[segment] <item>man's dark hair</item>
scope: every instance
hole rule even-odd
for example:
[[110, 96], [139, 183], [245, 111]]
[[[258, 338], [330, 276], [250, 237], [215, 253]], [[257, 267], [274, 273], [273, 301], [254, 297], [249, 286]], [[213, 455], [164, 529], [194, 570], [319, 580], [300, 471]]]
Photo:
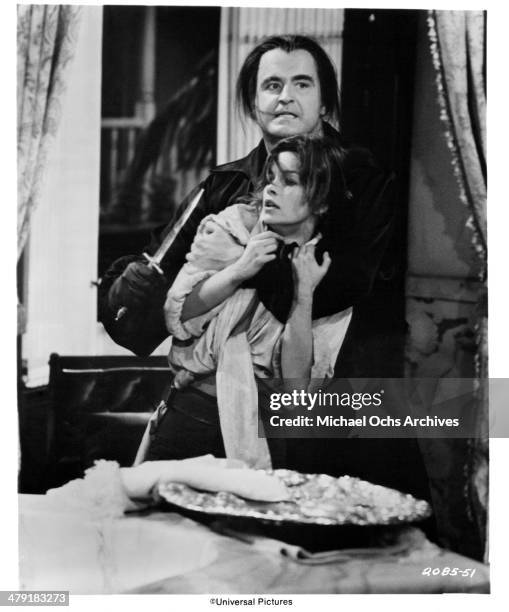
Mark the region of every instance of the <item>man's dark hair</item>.
[[322, 103], [325, 109], [327, 118], [338, 123], [340, 115], [339, 91], [336, 70], [329, 56], [317, 41], [310, 37], [302, 35], [278, 35], [264, 39], [251, 51], [244, 62], [237, 79], [236, 94], [237, 103], [244, 113], [251, 118], [255, 119], [255, 108], [256, 84], [260, 59], [265, 53], [274, 49], [281, 49], [288, 53], [297, 50], [306, 50], [314, 58], [320, 84]]

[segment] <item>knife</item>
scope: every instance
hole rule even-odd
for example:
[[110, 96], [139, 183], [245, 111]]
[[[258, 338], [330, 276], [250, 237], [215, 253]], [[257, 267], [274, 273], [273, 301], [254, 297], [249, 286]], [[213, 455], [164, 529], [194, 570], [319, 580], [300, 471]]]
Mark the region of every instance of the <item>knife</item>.
[[[155, 269], [159, 274], [163, 275], [163, 271], [160, 266], [162, 260], [173, 243], [178, 234], [196, 208], [205, 190], [202, 187], [178, 219], [175, 224], [165, 237], [153, 256], [143, 253], [143, 256], [147, 262], [147, 266], [152, 269]], [[127, 307], [123, 306], [118, 309], [115, 321], [120, 320], [127, 312]]]

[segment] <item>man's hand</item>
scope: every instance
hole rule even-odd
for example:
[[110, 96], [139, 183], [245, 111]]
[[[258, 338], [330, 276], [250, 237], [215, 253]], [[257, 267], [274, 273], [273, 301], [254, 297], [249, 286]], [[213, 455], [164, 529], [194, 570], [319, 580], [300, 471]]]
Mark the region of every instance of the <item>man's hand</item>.
[[265, 231], [251, 237], [242, 255], [236, 262], [231, 265], [230, 269], [232, 273], [238, 281], [242, 282], [251, 278], [257, 274], [266, 263], [275, 259], [279, 236], [275, 232], [269, 231]]
[[166, 292], [167, 284], [165, 277], [155, 270], [142, 262], [130, 262], [122, 274], [114, 283], [110, 291], [110, 304], [113, 309], [117, 309], [121, 307], [134, 308], [139, 307], [159, 293]]

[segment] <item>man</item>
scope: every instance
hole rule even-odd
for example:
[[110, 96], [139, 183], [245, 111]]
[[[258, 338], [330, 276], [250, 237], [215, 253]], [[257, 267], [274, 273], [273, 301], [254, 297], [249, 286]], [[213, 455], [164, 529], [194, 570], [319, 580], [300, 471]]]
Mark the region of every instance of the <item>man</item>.
[[[339, 120], [339, 99], [337, 79], [333, 64], [321, 46], [307, 36], [273, 36], [258, 45], [247, 57], [238, 77], [237, 98], [245, 114], [258, 124], [262, 133], [262, 142], [243, 159], [213, 169], [207, 179], [190, 194], [177, 213], [177, 219], [201, 187], [205, 190], [203, 195], [161, 263], [164, 276], [149, 268], [141, 255], [131, 255], [117, 260], [105, 274], [100, 287], [100, 318], [109, 334], [116, 342], [140, 355], [149, 355], [167, 336], [162, 309], [166, 293], [185, 260], [200, 221], [209, 213], [217, 213], [254, 189], [262, 172], [267, 153], [280, 139], [297, 134], [324, 135], [341, 147], [340, 135], [326, 120]], [[366, 152], [345, 151], [344, 164], [336, 179], [338, 205], [328, 220], [328, 235], [324, 235], [322, 248], [332, 254], [332, 266], [317, 291], [314, 318], [334, 313], [356, 303], [368, 294], [387, 243], [393, 212], [382, 196], [388, 179]], [[266, 281], [270, 283], [270, 274], [266, 273], [258, 281], [259, 296], [269, 309], [281, 319], [285, 318], [292, 287], [281, 287], [281, 300], [268, 304]], [[171, 228], [172, 223], [154, 236], [146, 252], [153, 254]]]
[[[337, 79], [332, 62], [320, 45], [308, 37], [294, 35], [270, 37], [253, 49], [242, 66], [237, 83], [237, 99], [244, 113], [259, 125], [263, 140], [245, 158], [214, 168], [206, 180], [190, 194], [177, 213], [177, 219], [201, 187], [204, 194], [161, 263], [164, 276], [149, 268], [140, 255], [126, 256], [115, 262], [105, 275], [100, 287], [100, 318], [108, 332], [115, 341], [140, 355], [150, 354], [168, 335], [164, 322], [163, 307], [167, 291], [184, 263], [200, 221], [208, 214], [218, 212], [252, 191], [258, 183], [268, 151], [281, 139], [295, 134], [324, 135], [343, 150], [343, 165], [338, 170], [333, 188], [337, 194], [337, 208], [330, 209], [320, 246], [331, 254], [332, 262], [326, 275], [316, 290], [313, 309], [313, 319], [329, 315], [353, 305], [353, 318], [338, 359], [336, 376], [376, 376], [376, 372], [363, 371], [356, 356], [355, 330], [363, 327], [354, 306], [368, 295], [389, 237], [393, 210], [384, 194], [391, 179], [375, 163], [366, 150], [344, 149], [339, 134], [326, 120], [339, 120], [339, 99]], [[304, 471], [325, 471], [337, 475], [346, 473], [411, 492], [420, 497], [430, 497], [423, 465], [414, 440], [328, 440], [289, 441], [287, 466]], [[263, 303], [279, 320], [286, 321], [293, 291], [290, 272], [275, 274], [267, 264], [253, 281]], [[172, 223], [154, 237], [146, 252], [153, 254], [171, 228]], [[273, 266], [289, 266], [288, 257], [277, 257]], [[271, 282], [274, 278], [278, 278], [277, 292]]]

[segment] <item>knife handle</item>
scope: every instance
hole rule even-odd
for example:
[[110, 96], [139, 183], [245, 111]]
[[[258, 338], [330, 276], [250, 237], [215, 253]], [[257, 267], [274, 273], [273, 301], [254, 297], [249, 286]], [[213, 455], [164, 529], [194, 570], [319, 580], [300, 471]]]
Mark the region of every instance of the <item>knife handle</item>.
[[146, 253], [143, 253], [143, 255], [147, 261], [147, 264], [149, 268], [157, 270], [157, 271], [160, 275], [164, 275], [163, 271], [159, 265], [155, 260], [155, 259]]

